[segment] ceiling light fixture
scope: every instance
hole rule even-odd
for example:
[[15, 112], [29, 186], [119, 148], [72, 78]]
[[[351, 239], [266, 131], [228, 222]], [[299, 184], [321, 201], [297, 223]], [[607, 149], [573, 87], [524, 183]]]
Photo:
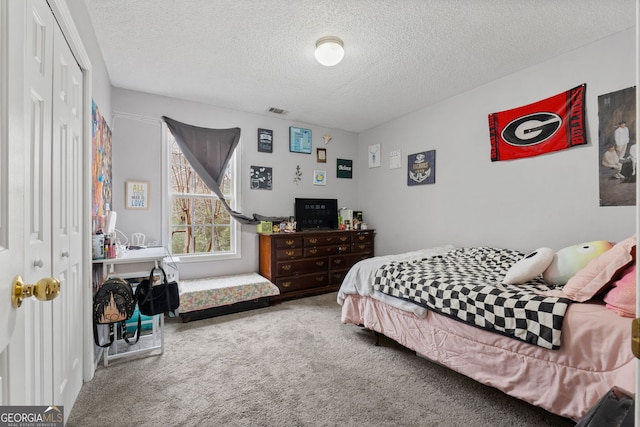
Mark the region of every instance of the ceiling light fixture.
[[316, 44], [315, 56], [319, 63], [325, 66], [333, 66], [339, 63], [343, 59], [344, 55], [343, 41], [339, 38], [334, 36], [327, 36], [319, 39]]

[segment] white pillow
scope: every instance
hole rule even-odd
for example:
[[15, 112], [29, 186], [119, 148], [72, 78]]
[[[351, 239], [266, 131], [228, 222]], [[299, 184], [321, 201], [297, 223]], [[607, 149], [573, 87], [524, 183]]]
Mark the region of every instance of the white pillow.
[[508, 285], [515, 284], [520, 284], [533, 279], [539, 276], [548, 268], [552, 261], [555, 253], [552, 248], [539, 248], [526, 255], [525, 257], [514, 264], [509, 270], [503, 279], [503, 283]]

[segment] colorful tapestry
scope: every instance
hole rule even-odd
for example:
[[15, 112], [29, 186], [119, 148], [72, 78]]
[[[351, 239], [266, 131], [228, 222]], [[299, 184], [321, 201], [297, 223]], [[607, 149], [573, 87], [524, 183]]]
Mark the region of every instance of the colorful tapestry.
[[513, 109], [495, 113], [489, 115], [489, 124], [491, 144], [491, 161], [509, 160], [535, 156], [568, 148], [587, 143], [585, 121], [585, 105], [586, 83], [577, 87], [543, 100], [527, 105]]
[[100, 113], [96, 104], [92, 101], [92, 210], [93, 232], [104, 229], [106, 216], [111, 209], [112, 197], [112, 184], [111, 155], [112, 133], [105, 119]]

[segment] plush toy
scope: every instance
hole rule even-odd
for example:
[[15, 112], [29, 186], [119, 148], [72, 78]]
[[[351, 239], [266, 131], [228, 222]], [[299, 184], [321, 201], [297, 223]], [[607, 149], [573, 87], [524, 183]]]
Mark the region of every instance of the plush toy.
[[543, 277], [546, 282], [557, 285], [565, 285], [570, 278], [587, 265], [590, 261], [613, 247], [612, 243], [605, 241], [593, 241], [571, 246], [562, 249], [556, 252], [551, 263], [543, 273]]

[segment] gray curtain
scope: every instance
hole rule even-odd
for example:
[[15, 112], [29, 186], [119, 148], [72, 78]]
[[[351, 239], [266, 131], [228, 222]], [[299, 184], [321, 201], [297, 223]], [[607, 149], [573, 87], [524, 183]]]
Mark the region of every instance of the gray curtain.
[[251, 218], [233, 210], [227, 203], [220, 189], [220, 184], [229, 161], [239, 141], [241, 132], [240, 128], [220, 129], [211, 129], [199, 127], [179, 122], [164, 116], [163, 117], [181, 150], [193, 168], [203, 181], [219, 198], [232, 217], [243, 224], [256, 224], [263, 220], [268, 220], [265, 216], [254, 214]]

